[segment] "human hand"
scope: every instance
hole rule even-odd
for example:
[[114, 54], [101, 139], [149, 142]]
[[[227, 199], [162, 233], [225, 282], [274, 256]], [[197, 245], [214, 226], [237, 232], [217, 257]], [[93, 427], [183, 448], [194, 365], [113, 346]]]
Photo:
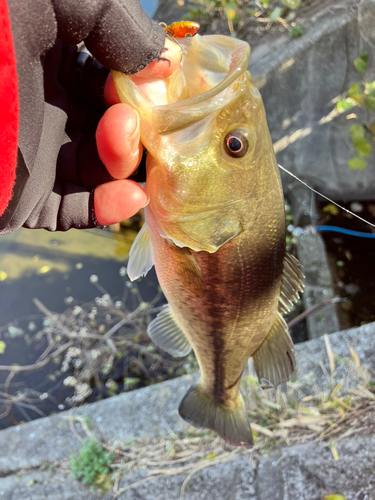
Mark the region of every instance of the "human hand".
[[[137, 0], [80, 0], [41, 0], [36, 4], [30, 0], [7, 0], [10, 22], [6, 32], [4, 53], [9, 55], [14, 73], [11, 102], [0, 99], [0, 104], [13, 110], [12, 140], [0, 138], [0, 148], [13, 160], [5, 163], [7, 176], [3, 175], [0, 184], [0, 234], [6, 234], [22, 226], [29, 228], [43, 228], [50, 231], [88, 228], [119, 221], [128, 217], [147, 202], [146, 194], [139, 186], [125, 179], [138, 165], [142, 149], [139, 143], [139, 128], [133, 111], [122, 106], [108, 111], [98, 129], [98, 147], [105, 164], [99, 159], [95, 137], [98, 123], [104, 112], [103, 85], [109, 68], [129, 74], [140, 72], [150, 64], [143, 74], [153, 77], [170, 74], [174, 65], [162, 60], [166, 34], [158, 24], [150, 20]], [[77, 44], [84, 41], [96, 60], [82, 52], [77, 52]], [[96, 61], [106, 67], [101, 69]]]
[[[129, 218], [148, 203], [147, 194], [144, 189], [134, 182], [126, 179], [136, 170], [142, 157], [143, 147], [140, 141], [139, 121], [136, 112], [129, 106], [120, 102], [111, 76], [109, 75], [105, 89], [105, 97], [108, 103], [112, 105], [105, 113], [99, 122], [96, 134], [97, 147], [99, 155], [111, 176], [117, 180], [100, 185], [95, 189], [94, 198], [94, 206], [96, 218], [99, 224], [104, 225], [113, 224]], [[177, 69], [180, 63], [180, 50], [177, 44], [166, 38], [165, 49], [162, 55], [163, 59], [157, 62], [153, 62], [146, 68], [136, 74], [138, 78], [167, 78]]]

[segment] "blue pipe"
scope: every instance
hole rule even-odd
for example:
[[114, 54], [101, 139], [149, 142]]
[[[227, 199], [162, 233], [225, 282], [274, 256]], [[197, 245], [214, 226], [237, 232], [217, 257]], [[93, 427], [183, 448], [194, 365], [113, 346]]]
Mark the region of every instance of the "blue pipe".
[[360, 232], [342, 228], [334, 226], [317, 226], [316, 229], [318, 231], [329, 231], [343, 234], [353, 236], [365, 238], [375, 239], [375, 234], [371, 233]]

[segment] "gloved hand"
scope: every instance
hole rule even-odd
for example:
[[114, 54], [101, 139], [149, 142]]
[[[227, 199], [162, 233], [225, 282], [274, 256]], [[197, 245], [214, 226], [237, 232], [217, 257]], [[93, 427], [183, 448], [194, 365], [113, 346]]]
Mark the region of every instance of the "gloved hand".
[[[131, 175], [138, 166], [143, 152], [143, 147], [140, 141], [139, 121], [135, 112], [127, 105], [120, 102], [111, 75], [106, 82], [105, 93], [106, 101], [112, 105], [105, 113], [99, 123], [96, 133], [98, 152], [109, 173], [116, 179], [123, 179]], [[112, 224], [127, 219], [148, 203], [146, 192], [136, 183], [130, 180], [119, 180], [99, 185], [95, 190], [94, 197], [95, 214], [98, 222], [103, 225]], [[167, 39], [165, 57], [169, 60], [170, 64], [163, 62], [152, 63], [138, 74], [144, 79], [155, 78], [166, 78], [176, 69], [180, 62], [180, 48], [174, 43]]]
[[21, 226], [54, 230], [66, 230], [72, 227], [84, 228], [118, 222], [130, 216], [147, 202], [146, 194], [136, 183], [123, 179], [136, 169], [143, 149], [139, 144], [139, 131], [136, 116], [131, 109], [122, 104], [108, 110], [100, 122], [97, 134], [99, 151], [104, 163], [100, 160], [96, 146], [95, 133], [100, 119], [107, 107], [103, 97], [103, 90], [108, 71], [89, 56], [79, 53], [75, 44], [84, 41], [97, 60], [106, 66], [130, 74], [140, 70], [155, 60], [145, 71], [149, 75], [169, 76], [179, 64], [178, 46], [168, 41], [164, 52], [164, 32], [158, 25], [150, 20], [141, 8], [138, 0], [35, 0], [7, 0], [17, 63], [19, 114], [17, 169], [12, 198], [0, 220], [0, 233], [7, 233]]

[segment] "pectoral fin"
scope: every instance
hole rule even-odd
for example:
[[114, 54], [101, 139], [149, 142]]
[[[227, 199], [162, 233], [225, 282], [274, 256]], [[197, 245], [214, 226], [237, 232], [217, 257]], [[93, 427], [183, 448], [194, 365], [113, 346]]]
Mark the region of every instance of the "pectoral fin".
[[174, 356], [186, 356], [192, 350], [189, 342], [179, 325], [178, 325], [171, 309], [167, 304], [152, 322], [148, 326], [147, 332], [152, 341], [159, 347]]
[[186, 247], [177, 247], [174, 243], [170, 243], [170, 248], [173, 255], [173, 267], [181, 282], [191, 293], [198, 297], [203, 297], [205, 293], [205, 285], [200, 267], [190, 249]]
[[152, 245], [147, 223], [145, 223], [138, 234], [134, 241], [129, 254], [127, 273], [131, 281], [133, 281], [138, 278], [146, 275], [149, 270], [151, 269], [154, 264], [154, 259]]
[[287, 324], [279, 312], [268, 335], [262, 344], [253, 356], [254, 366], [256, 372], [261, 383], [264, 388], [276, 386], [288, 380], [295, 367], [294, 345], [289, 333]]
[[303, 280], [304, 276], [301, 270], [301, 265], [295, 257], [287, 253], [284, 259], [284, 267], [283, 271], [281, 289], [279, 303], [279, 310], [283, 315], [290, 311], [291, 307], [297, 300], [300, 292], [302, 292], [304, 287]]

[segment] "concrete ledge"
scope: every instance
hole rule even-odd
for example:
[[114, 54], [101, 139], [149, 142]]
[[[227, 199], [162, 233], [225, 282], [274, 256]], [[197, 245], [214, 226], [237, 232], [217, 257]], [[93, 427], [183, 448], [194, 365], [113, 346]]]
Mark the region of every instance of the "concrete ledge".
[[[170, 435], [171, 431], [178, 433], [192, 428], [178, 416], [178, 406], [190, 385], [196, 381], [198, 375], [183, 377], [111, 398], [54, 416], [41, 419], [4, 430], [0, 432], [0, 477], [14, 473], [23, 468], [37, 467], [49, 462], [65, 460], [80, 450], [81, 445], [72, 432], [72, 425], [78, 434], [83, 434], [80, 422], [71, 423], [68, 418], [75, 415], [86, 416], [91, 419], [99, 436], [105, 441], [120, 442], [125, 443], [130, 440], [141, 438], [145, 440], [153, 437]], [[375, 370], [375, 322], [361, 327], [344, 331], [330, 335], [330, 341], [334, 353], [344, 359], [350, 357], [349, 347], [354, 348], [362, 364]], [[329, 364], [323, 338], [296, 345], [297, 368], [299, 372], [299, 377], [308, 377], [311, 382], [323, 390], [329, 388], [329, 382], [322, 368], [322, 364], [329, 374]], [[347, 365], [337, 363], [335, 374], [338, 380], [345, 380], [349, 369]]]

